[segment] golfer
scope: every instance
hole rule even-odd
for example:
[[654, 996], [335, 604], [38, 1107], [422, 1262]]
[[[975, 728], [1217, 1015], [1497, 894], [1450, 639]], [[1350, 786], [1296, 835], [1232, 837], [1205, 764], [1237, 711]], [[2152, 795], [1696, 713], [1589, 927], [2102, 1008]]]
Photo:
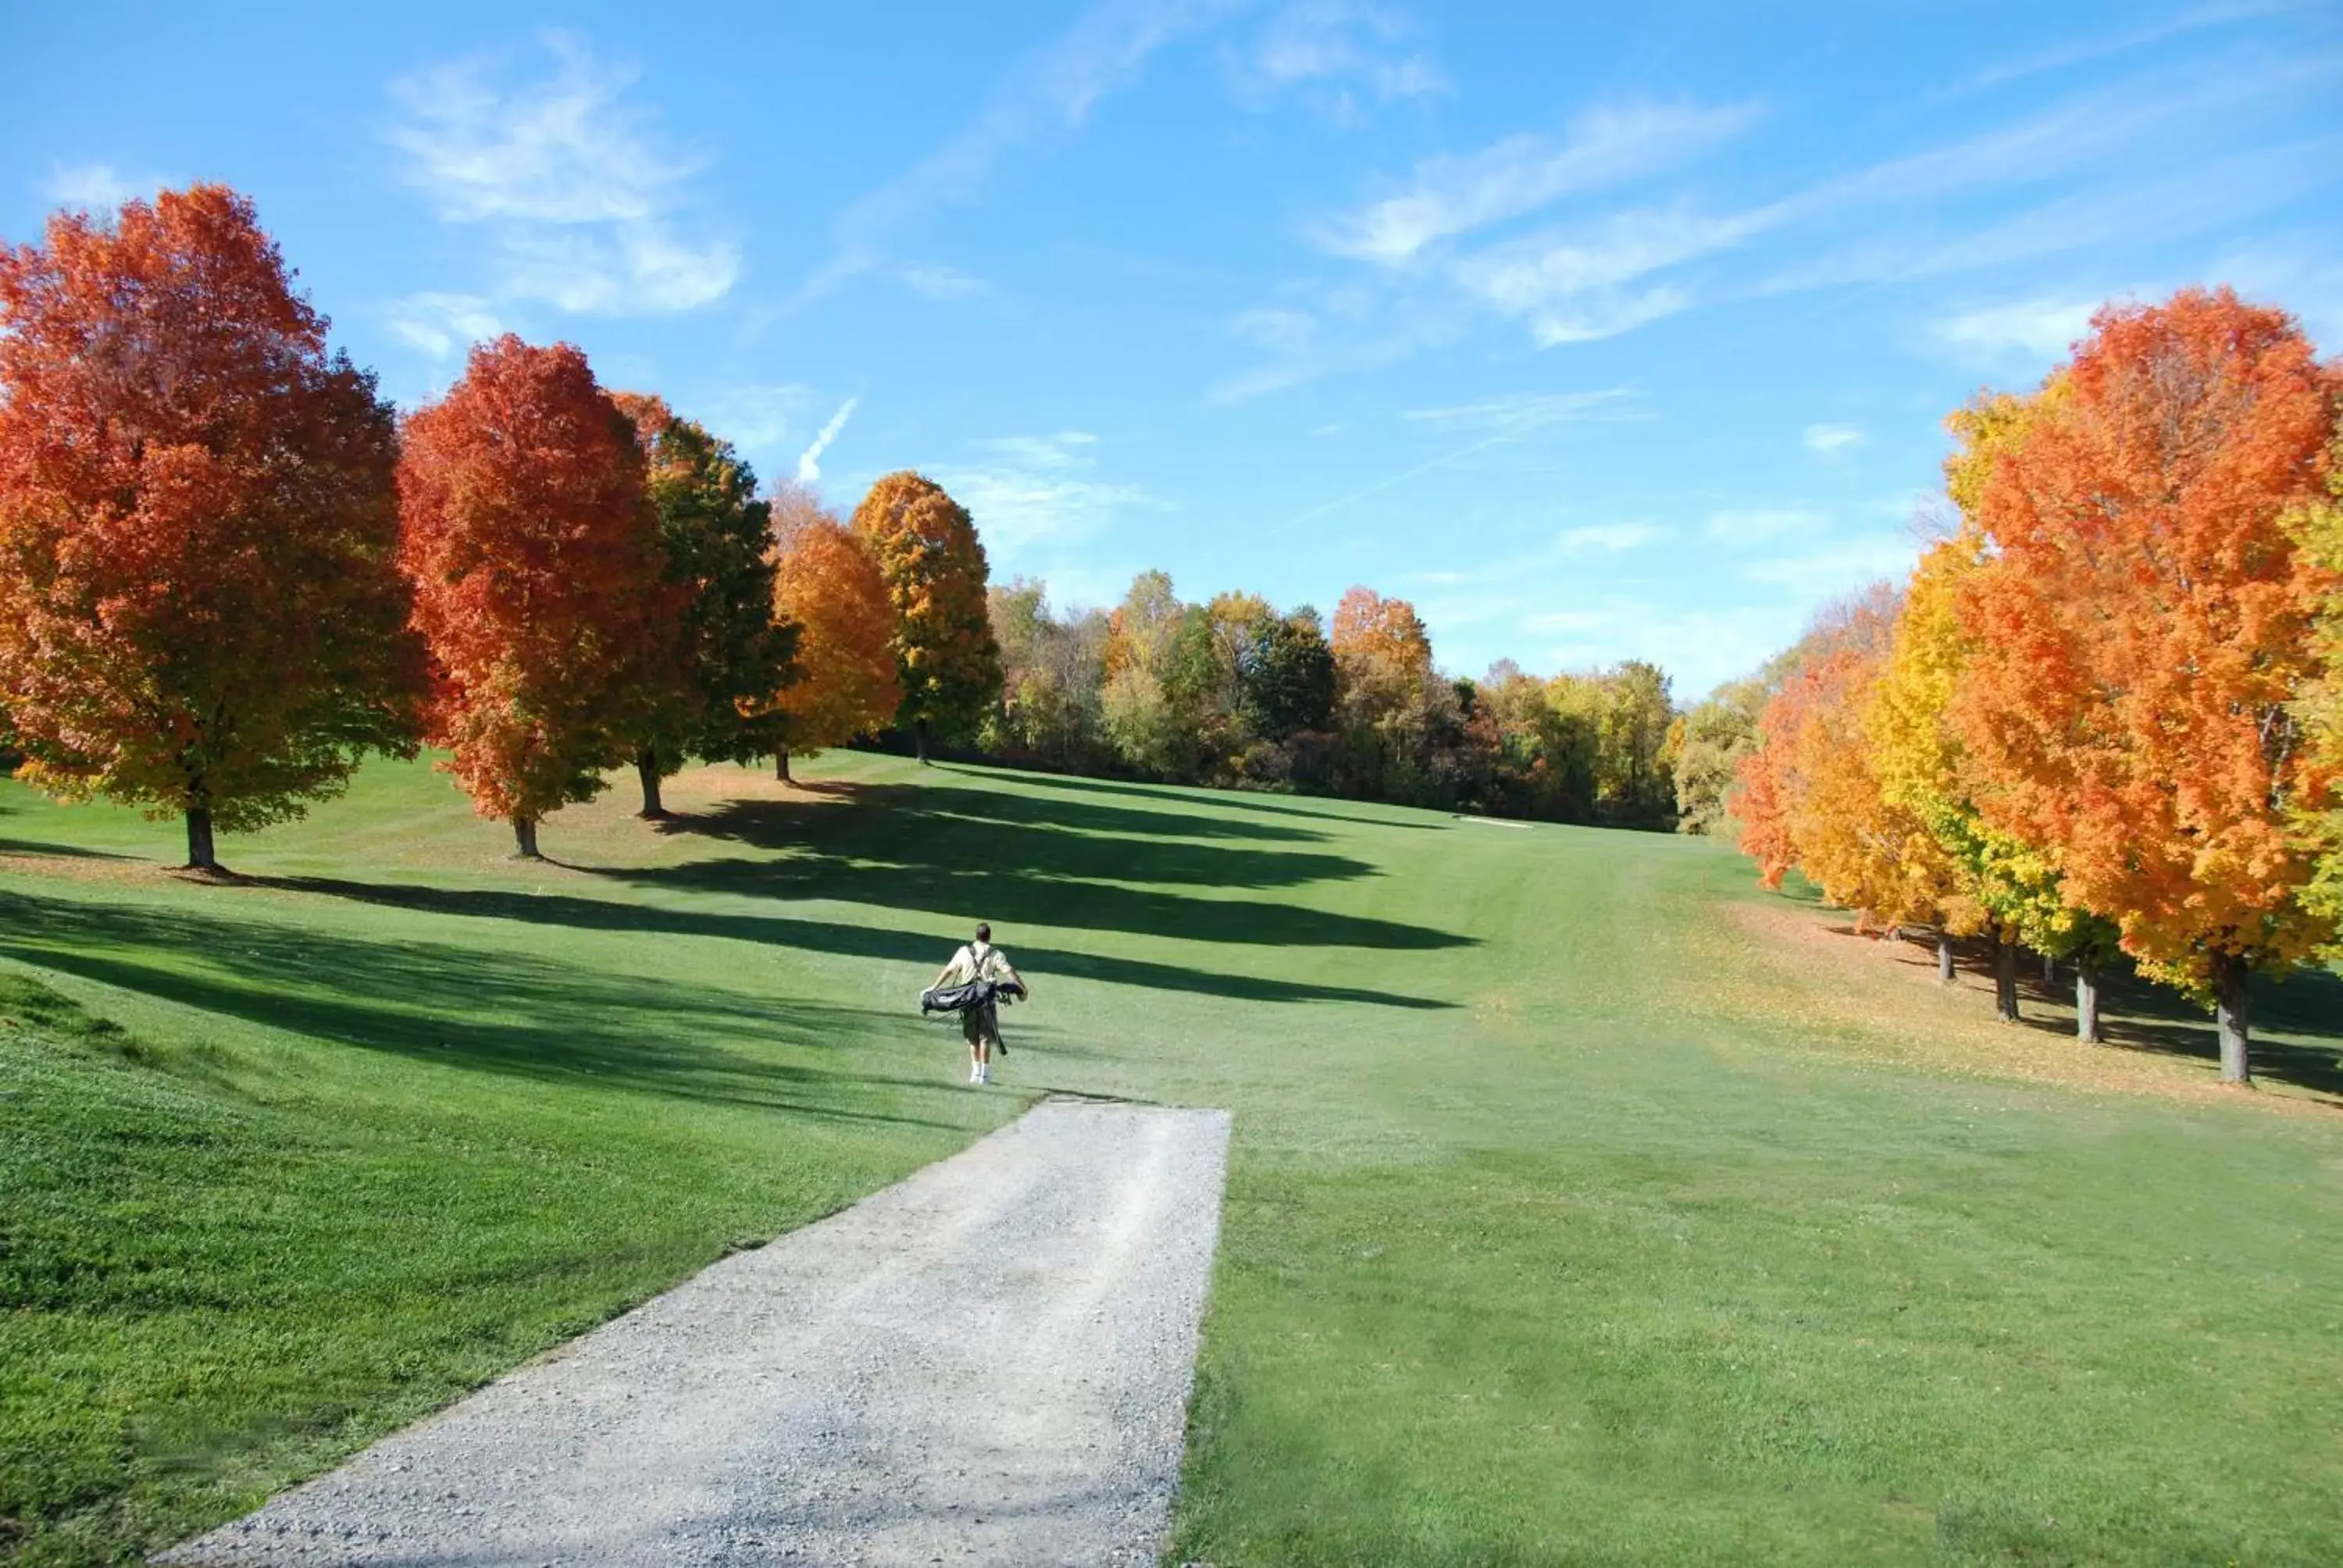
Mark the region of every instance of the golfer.
[[959, 950], [939, 975], [930, 992], [990, 981], [979, 999], [960, 1009], [963, 1033], [970, 1051], [970, 1084], [990, 1084], [990, 1065], [994, 1050], [1008, 1054], [999, 1034], [995, 992], [1021, 998], [1030, 995], [1027, 986], [1001, 950], [992, 946], [990, 924], [978, 923], [972, 941]]

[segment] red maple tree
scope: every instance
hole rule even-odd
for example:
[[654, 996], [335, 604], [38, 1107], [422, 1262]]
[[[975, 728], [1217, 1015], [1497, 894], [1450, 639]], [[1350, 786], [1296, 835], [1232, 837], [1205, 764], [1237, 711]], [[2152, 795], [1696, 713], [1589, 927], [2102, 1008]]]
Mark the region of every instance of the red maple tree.
[[368, 376], [327, 348], [327, 322], [303, 299], [249, 201], [224, 186], [203, 185], [127, 204], [108, 221], [66, 213], [51, 218], [44, 243], [0, 250], [0, 697], [34, 782], [66, 797], [100, 793], [186, 820], [191, 867], [216, 869], [215, 829], [236, 831], [301, 815], [307, 800], [337, 792], [369, 749], [412, 754], [423, 678], [420, 643], [407, 630], [408, 592], [396, 568], [396, 419]]
[[631, 756], [649, 706], [671, 679], [677, 589], [668, 579], [634, 425], [596, 381], [583, 353], [568, 344], [535, 347], [510, 335], [473, 347], [466, 376], [440, 400], [409, 417], [398, 477], [405, 567], [416, 583], [416, 617], [437, 668], [426, 738], [454, 753], [447, 766], [485, 815], [511, 820], [520, 854], [536, 856], [538, 822], [562, 804], [591, 799], [605, 787], [604, 772]]

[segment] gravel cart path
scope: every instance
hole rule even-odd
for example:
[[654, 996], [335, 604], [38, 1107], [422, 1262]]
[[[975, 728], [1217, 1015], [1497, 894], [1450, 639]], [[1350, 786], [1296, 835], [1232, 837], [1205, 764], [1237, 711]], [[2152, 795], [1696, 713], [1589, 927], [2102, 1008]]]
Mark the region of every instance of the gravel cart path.
[[239, 1520], [166, 1555], [172, 1563], [558, 1564], [749, 1563], [1100, 1565], [1156, 1562], [1177, 1478], [1199, 1322], [1218, 1229], [1230, 1122], [1225, 1112], [1051, 1101], [999, 1133], [834, 1217], [717, 1263], [684, 1284]]

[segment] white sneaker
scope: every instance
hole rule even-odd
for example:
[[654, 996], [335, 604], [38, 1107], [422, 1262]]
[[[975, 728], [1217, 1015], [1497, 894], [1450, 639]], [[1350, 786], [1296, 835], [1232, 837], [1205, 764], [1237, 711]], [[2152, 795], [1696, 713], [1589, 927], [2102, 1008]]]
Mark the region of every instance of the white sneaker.
[[983, 1085], [990, 1086], [991, 1081], [989, 1066], [980, 1067], [979, 1082]]

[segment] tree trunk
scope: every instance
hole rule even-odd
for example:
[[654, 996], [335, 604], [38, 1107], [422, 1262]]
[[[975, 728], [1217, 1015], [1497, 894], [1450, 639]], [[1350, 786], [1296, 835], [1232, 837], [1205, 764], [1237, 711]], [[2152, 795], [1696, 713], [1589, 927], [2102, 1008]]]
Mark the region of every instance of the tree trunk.
[[2217, 960], [2214, 973], [2221, 1078], [2225, 1082], [2249, 1084], [2250, 967], [2242, 956], [2226, 953]]
[[2006, 940], [1996, 940], [1996, 1019], [2006, 1024], [2020, 1021], [2017, 976], [2017, 950], [2015, 944]]
[[541, 859], [538, 846], [536, 819], [515, 818], [512, 824], [515, 833], [518, 858]]
[[786, 782], [792, 781], [790, 770], [790, 754], [787, 747], [782, 747], [776, 750], [776, 766], [775, 778], [779, 780]]
[[188, 849], [187, 869], [206, 871], [218, 870], [211, 814], [207, 807], [192, 807], [185, 813]]
[[2078, 960], [2076, 966], [2077, 1035], [2080, 1042], [2100, 1044], [2103, 1039], [2100, 1027], [2098, 973], [2097, 964]]
[[652, 750], [646, 749], [639, 752], [637, 762], [643, 797], [643, 804], [639, 816], [646, 819], [662, 819], [669, 816], [662, 805], [660, 790], [661, 776], [658, 758]]
[[2053, 956], [2046, 952], [2041, 955], [2042, 975], [2042, 983], [2046, 989], [2054, 988], [2056, 982], [2056, 961]]
[[914, 727], [915, 749], [918, 762], [922, 765], [929, 765], [929, 721], [924, 716], [915, 720]]
[[1954, 984], [1956, 979], [1955, 945], [1953, 937], [1947, 932], [1939, 931], [1936, 940], [1937, 976], [1940, 983], [1948, 986]]

